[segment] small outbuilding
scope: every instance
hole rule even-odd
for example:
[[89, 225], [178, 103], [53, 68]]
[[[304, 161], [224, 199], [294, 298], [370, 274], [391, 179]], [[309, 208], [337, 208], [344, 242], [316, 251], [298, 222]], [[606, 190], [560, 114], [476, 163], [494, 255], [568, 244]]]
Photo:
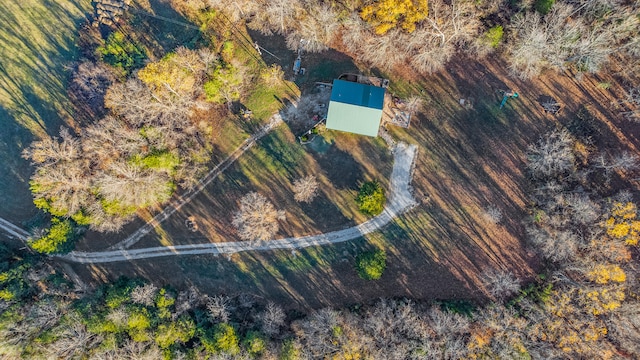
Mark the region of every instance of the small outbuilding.
[[376, 137], [380, 126], [383, 111], [385, 88], [367, 84], [335, 79], [333, 85], [328, 110], [326, 125], [328, 129], [338, 130], [347, 132]]

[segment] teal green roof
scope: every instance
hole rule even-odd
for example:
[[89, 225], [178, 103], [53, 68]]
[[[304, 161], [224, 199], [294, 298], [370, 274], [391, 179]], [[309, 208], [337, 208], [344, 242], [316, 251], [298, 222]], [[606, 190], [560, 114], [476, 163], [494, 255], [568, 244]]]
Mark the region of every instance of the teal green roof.
[[385, 89], [380, 87], [354, 82], [335, 79], [333, 83], [332, 91], [330, 101], [335, 101], [348, 104], [368, 107], [382, 110], [383, 106]]
[[385, 89], [380, 87], [358, 83], [339, 80], [334, 80], [328, 111], [326, 124], [327, 128], [364, 135], [375, 137], [377, 136], [381, 120]]

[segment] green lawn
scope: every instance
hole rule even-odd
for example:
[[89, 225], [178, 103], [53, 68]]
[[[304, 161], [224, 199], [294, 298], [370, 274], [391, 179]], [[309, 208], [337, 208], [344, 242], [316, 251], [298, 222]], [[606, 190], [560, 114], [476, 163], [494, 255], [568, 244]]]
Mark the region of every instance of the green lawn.
[[55, 135], [61, 125], [73, 125], [72, 107], [65, 94], [65, 83], [70, 67], [77, 52], [75, 41], [78, 25], [84, 21], [85, 15], [91, 11], [90, 0], [21, 0], [21, 1], [0, 1], [0, 203], [0, 216], [17, 221], [24, 221], [35, 212], [28, 187], [28, 181], [31, 171], [28, 162], [20, 157], [22, 151], [31, 141], [48, 133]]

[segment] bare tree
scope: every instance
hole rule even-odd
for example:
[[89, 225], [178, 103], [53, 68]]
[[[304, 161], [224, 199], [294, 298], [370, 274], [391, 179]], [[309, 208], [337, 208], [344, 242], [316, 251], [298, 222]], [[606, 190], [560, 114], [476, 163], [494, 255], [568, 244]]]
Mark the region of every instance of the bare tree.
[[545, 112], [552, 114], [556, 114], [560, 111], [561, 107], [560, 103], [558, 103], [555, 99], [551, 99], [547, 101], [546, 101], [541, 104]]
[[131, 164], [116, 162], [109, 167], [103, 174], [96, 179], [99, 195], [108, 202], [115, 202], [125, 213], [129, 207], [135, 210], [157, 203], [161, 203], [169, 199], [174, 190], [173, 183], [166, 173], [153, 171], [136, 166]]
[[513, 273], [509, 272], [492, 269], [485, 271], [480, 275], [480, 279], [490, 295], [495, 299], [501, 301], [514, 294], [520, 290], [520, 281], [515, 277]]
[[621, 113], [629, 120], [637, 122], [640, 122], [640, 86], [637, 86], [628, 90], [626, 94], [626, 98], [620, 102], [626, 106], [627, 106], [627, 110]]
[[448, 3], [441, 0], [429, 1], [429, 14], [423, 26], [418, 28], [407, 40], [401, 43], [411, 59], [411, 65], [420, 72], [433, 72], [441, 69], [448, 60], [455, 54], [457, 46], [472, 42], [480, 30], [480, 23], [478, 19], [478, 10], [472, 2], [455, 0]]
[[[250, 19], [252, 15], [261, 11], [262, 11], [263, 2], [250, 0], [234, 0], [230, 1], [226, 0], [205, 0], [208, 6], [224, 11], [226, 15], [233, 23], [245, 19]], [[257, 30], [257, 27], [262, 26], [266, 26], [266, 24], [262, 24], [255, 22], [251, 28]]]
[[261, 322], [261, 328], [263, 332], [269, 336], [274, 336], [280, 333], [280, 329], [284, 324], [285, 319], [285, 315], [284, 311], [282, 307], [272, 302], [269, 302], [266, 307], [264, 311], [260, 314], [259, 318]]
[[232, 223], [236, 228], [240, 237], [244, 240], [252, 241], [263, 240], [269, 240], [276, 234], [279, 229], [278, 220], [285, 220], [285, 212], [282, 210], [278, 210], [262, 195], [255, 192], [252, 192], [245, 195], [240, 202], [240, 209], [233, 216]]
[[511, 72], [522, 78], [530, 78], [540, 73], [543, 68], [548, 67], [563, 71], [570, 63], [580, 72], [595, 72], [607, 61], [609, 57], [616, 49], [615, 29], [608, 24], [604, 26], [584, 23], [589, 19], [573, 16], [580, 10], [569, 4], [561, 3], [555, 3], [550, 12], [543, 17], [536, 12], [516, 16], [512, 22], [515, 37], [512, 41], [510, 49]]
[[368, 336], [364, 338], [372, 343], [367, 344], [367, 348], [375, 354], [375, 358], [383, 358], [391, 355], [395, 358], [406, 358], [418, 347], [414, 345], [418, 339], [429, 336], [429, 330], [425, 325], [423, 321], [411, 302], [390, 300], [382, 299], [369, 311], [365, 315], [361, 326]]
[[529, 228], [527, 231], [530, 239], [537, 247], [543, 255], [550, 260], [556, 262], [564, 262], [574, 260], [578, 253], [579, 238], [573, 232], [564, 230], [552, 230], [536, 228]]
[[286, 37], [286, 41], [288, 49], [297, 50], [301, 48], [308, 52], [319, 52], [327, 49], [329, 45], [336, 36], [339, 25], [335, 11], [329, 5], [317, 5], [309, 8], [305, 11], [300, 13], [297, 23], [297, 26], [293, 27]]
[[108, 89], [105, 99], [105, 105], [115, 113], [121, 115], [129, 123], [135, 127], [141, 127], [145, 125], [156, 124], [162, 124], [166, 125], [175, 123], [182, 124], [190, 117], [194, 109], [198, 106], [198, 102], [193, 98], [193, 94], [187, 94], [168, 91], [154, 93], [141, 81], [137, 79], [131, 79], [123, 84], [115, 84]]
[[529, 147], [528, 158], [528, 166], [535, 178], [551, 178], [567, 174], [572, 172], [574, 168], [575, 158], [572, 147], [574, 141], [568, 131], [564, 130], [557, 131], [557, 130], [540, 139], [538, 143]]
[[79, 140], [70, 134], [68, 128], [61, 128], [59, 134], [60, 134], [60, 138], [53, 137], [53, 138], [48, 137], [32, 143], [29, 148], [25, 149], [23, 153], [23, 157], [31, 160], [36, 164], [43, 164], [47, 165], [67, 161], [71, 161], [79, 159], [82, 152]]
[[624, 303], [621, 307], [615, 314], [607, 319], [607, 328], [610, 329], [614, 341], [627, 353], [635, 357], [640, 357], [640, 333], [636, 330], [640, 328], [640, 305], [635, 301], [634, 303]]
[[194, 308], [199, 305], [203, 297], [195, 287], [191, 286], [188, 290], [179, 292], [176, 300], [175, 311], [172, 315], [174, 320], [181, 315], [186, 312]]
[[124, 329], [127, 325], [129, 315], [123, 306], [113, 309], [107, 314], [106, 318], [110, 321], [119, 329]]
[[133, 219], [133, 214], [129, 215], [115, 214], [107, 213], [100, 201], [94, 201], [85, 209], [91, 220], [90, 228], [95, 231], [102, 232], [118, 232], [125, 224]]
[[158, 289], [155, 285], [151, 284], [145, 284], [145, 285], [134, 288], [131, 293], [131, 298], [133, 302], [144, 305], [149, 306], [153, 305], [154, 300], [157, 293]]
[[503, 217], [503, 214], [501, 210], [495, 206], [492, 205], [487, 207], [484, 211], [484, 217], [489, 221], [494, 224], [497, 224], [501, 222]]
[[358, 14], [351, 14], [343, 23], [344, 29], [341, 35], [342, 43], [348, 51], [358, 56], [362, 55], [362, 51], [363, 45], [371, 35], [369, 26], [364, 22]]
[[566, 207], [571, 210], [571, 217], [574, 222], [581, 225], [591, 225], [597, 221], [600, 217], [601, 213], [599, 205], [590, 200], [586, 194], [570, 194], [565, 197]]
[[96, 63], [88, 61], [83, 61], [76, 67], [69, 84], [69, 90], [72, 96], [76, 99], [78, 103], [88, 105], [89, 109], [95, 114], [100, 114], [104, 108], [104, 97], [108, 88], [116, 80], [116, 76], [111, 68], [102, 63]]
[[299, 332], [305, 341], [305, 346], [312, 355], [317, 358], [323, 358], [330, 354], [336, 353], [340, 349], [333, 336], [333, 330], [338, 326], [342, 325], [342, 314], [330, 309], [321, 309], [311, 314], [305, 319], [296, 323], [294, 327], [299, 329]]
[[296, 180], [293, 185], [295, 194], [294, 199], [299, 202], [305, 202], [310, 203], [317, 196], [318, 184], [316, 177], [312, 175], [310, 175]]
[[301, 2], [298, 0], [289, 1], [285, 0], [274, 0], [272, 1], [257, 2], [257, 5], [252, 14], [252, 18], [248, 25], [252, 29], [260, 31], [265, 35], [270, 35], [274, 33], [285, 35], [295, 26], [300, 13], [303, 9]]
[[46, 202], [51, 211], [56, 213], [73, 215], [87, 205], [91, 196], [91, 186], [88, 171], [88, 164], [83, 155], [80, 141], [71, 135], [67, 129], [61, 129], [59, 138], [47, 138], [35, 142], [23, 152], [23, 156], [33, 161], [38, 167], [32, 177], [32, 191], [36, 200]]
[[[125, 122], [115, 117], [108, 116], [87, 127], [82, 134], [82, 150], [85, 156], [90, 159], [95, 166], [99, 166], [121, 156], [128, 158], [136, 154], [139, 154], [141, 149], [149, 145], [149, 136], [146, 140], [139, 130], [132, 127]], [[158, 142], [150, 144], [164, 149], [163, 143]]]
[[76, 318], [62, 323], [60, 328], [56, 332], [56, 339], [44, 349], [49, 356], [57, 358], [75, 358], [87, 353], [88, 349], [93, 348], [103, 340], [102, 336], [88, 331], [85, 325], [80, 319]]
[[242, 308], [250, 309], [251, 308], [255, 305], [256, 301], [256, 297], [254, 295], [247, 293], [242, 293], [237, 296], [237, 301], [238, 305]]
[[229, 320], [231, 308], [230, 301], [228, 297], [220, 295], [215, 295], [209, 298], [206, 306], [210, 316], [216, 321], [222, 322], [226, 322]]
[[162, 358], [162, 350], [153, 342], [138, 342], [133, 340], [128, 337], [124, 337], [118, 347], [110, 349], [108, 348], [104, 349], [98, 348], [96, 352], [92, 353], [91, 359], [104, 360], [154, 360]]
[[513, 27], [516, 32], [516, 39], [513, 41], [510, 52], [510, 69], [512, 73], [517, 75], [522, 78], [527, 79], [537, 75], [543, 69], [545, 58], [545, 51], [548, 45], [548, 35], [544, 26], [540, 24], [541, 18], [537, 12], [525, 16], [515, 17], [512, 23]]
[[90, 204], [92, 197], [92, 189], [90, 179], [86, 171], [87, 170], [86, 163], [81, 160], [58, 163], [54, 166], [39, 167], [32, 177], [32, 191], [35, 199], [38, 201], [42, 200], [48, 204], [49, 210], [59, 215], [73, 215]]
[[260, 76], [267, 86], [272, 87], [270, 88], [275, 88], [282, 84], [284, 79], [284, 72], [279, 65], [272, 65], [265, 69], [262, 69]]
[[503, 305], [495, 303], [479, 310], [473, 317], [478, 319], [477, 324], [480, 328], [477, 330], [483, 334], [491, 334], [489, 346], [490, 350], [497, 358], [504, 359], [512, 359], [520, 357], [522, 353], [521, 350], [524, 346], [529, 352], [529, 341], [527, 331], [530, 326], [528, 319], [517, 313], [513, 307], [506, 307]]
[[444, 311], [435, 306], [430, 308], [427, 314], [428, 323], [437, 336], [445, 337], [451, 334], [463, 334], [469, 330], [470, 320], [463, 315]]
[[424, 109], [425, 102], [423, 97], [418, 96], [414, 95], [409, 97], [405, 100], [405, 109], [410, 113], [414, 114], [420, 112]]
[[623, 172], [628, 172], [637, 169], [639, 160], [638, 156], [627, 151], [613, 155], [607, 155], [603, 153], [599, 155], [594, 159], [595, 163], [594, 166], [598, 168], [604, 169], [606, 174], [609, 175], [614, 171]]
[[410, 50], [406, 50], [398, 45], [406, 43], [417, 33], [417, 31], [410, 35], [403, 32], [399, 29], [394, 29], [383, 35], [370, 35], [362, 45], [359, 57], [373, 65], [390, 71], [393, 67], [405, 62], [410, 54]]

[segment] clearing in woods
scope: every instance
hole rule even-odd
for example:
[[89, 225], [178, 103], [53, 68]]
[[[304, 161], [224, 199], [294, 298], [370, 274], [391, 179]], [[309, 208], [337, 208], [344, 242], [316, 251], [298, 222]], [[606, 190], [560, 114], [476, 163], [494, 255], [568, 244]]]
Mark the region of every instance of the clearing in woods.
[[[395, 75], [388, 75], [392, 85], [390, 90], [401, 97], [418, 94], [425, 100], [425, 110], [413, 118], [410, 129], [390, 128], [391, 134], [401, 141], [419, 146], [413, 184], [420, 204], [377, 233], [350, 242], [295, 251], [247, 252], [228, 256], [201, 255], [147, 259], [112, 264], [70, 265], [84, 280], [95, 283], [115, 279], [121, 275], [146, 277], [160, 284], [168, 283], [180, 288], [192, 285], [204, 291], [229, 294], [250, 293], [300, 309], [347, 305], [383, 297], [409, 297], [428, 300], [447, 299], [482, 299], [477, 275], [489, 267], [512, 271], [522, 278], [532, 277], [538, 269], [537, 260], [526, 248], [523, 221], [527, 214], [526, 147], [555, 126], [569, 126], [586, 113], [593, 119], [591, 134], [596, 145], [604, 145], [612, 151], [639, 151], [638, 127], [629, 129], [610, 104], [624, 93], [619, 84], [603, 89], [598, 83], [618, 84], [617, 79], [587, 75], [579, 82], [568, 76], [548, 73], [535, 80], [523, 81], [508, 76], [505, 63], [497, 56], [487, 60], [459, 59], [447, 65], [447, 70], [423, 77], [397, 69]], [[296, 236], [324, 230], [324, 220], [308, 223], [309, 219], [321, 219], [317, 204], [303, 210], [288, 199], [288, 185], [298, 175], [317, 170], [332, 182], [349, 179], [335, 186], [337, 198], [328, 196], [320, 205], [346, 206], [339, 210], [345, 227], [364, 220], [350, 208], [358, 179], [389, 179], [390, 158], [380, 140], [329, 132], [324, 137], [330, 149], [324, 153], [295, 144], [291, 130], [283, 128], [263, 139], [208, 188], [199, 201], [195, 201], [164, 228], [139, 242], [137, 247], [198, 243], [218, 232], [220, 240], [235, 236], [228, 226], [229, 218], [239, 196], [250, 190], [261, 190], [278, 206], [292, 210], [294, 222], [283, 225], [281, 236]], [[331, 80], [335, 72], [359, 69], [346, 55], [333, 51], [307, 57], [307, 81]], [[387, 250], [387, 269], [380, 280], [371, 283], [358, 278], [353, 266], [357, 254], [375, 247]], [[253, 36], [266, 48], [281, 58], [281, 67], [289, 72], [293, 54], [284, 50], [282, 38]], [[195, 214], [202, 216], [200, 225], [206, 233], [199, 238], [189, 238], [184, 231], [184, 219]], [[563, 105], [561, 113], [555, 116], [544, 113], [538, 99], [551, 96]], [[516, 90], [521, 97], [509, 101], [504, 109], [498, 109], [502, 96], [498, 90]], [[240, 123], [231, 123], [220, 131], [241, 142], [242, 138], [234, 130], [246, 127]], [[488, 220], [485, 212], [488, 207], [498, 208], [504, 216], [497, 224]], [[3, 113], [21, 114], [17, 105], [2, 98]], [[111, 244], [81, 242], [79, 250], [98, 250]], [[264, 92], [255, 103], [273, 99], [276, 109], [285, 102]], [[4, 21], [3, 28], [11, 29], [15, 21]], [[276, 60], [264, 53], [263, 58], [268, 64]], [[55, 133], [60, 122], [47, 130]], [[602, 193], [608, 196], [611, 189], [601, 188]], [[43, 59], [37, 53], [31, 62]], [[4, 157], [12, 154], [1, 149]], [[638, 182], [629, 185], [638, 189]], [[371, 164], [383, 164], [379, 169]]]
[[[231, 294], [250, 293], [300, 309], [347, 305], [382, 297], [409, 297], [428, 300], [457, 299], [484, 299], [478, 288], [478, 274], [489, 267], [512, 271], [524, 279], [534, 276], [538, 269], [538, 259], [526, 247], [523, 222], [527, 215], [525, 156], [527, 146], [555, 126], [569, 126], [586, 110], [595, 120], [593, 133], [595, 144], [617, 150], [639, 151], [640, 143], [633, 132], [622, 132], [620, 128], [630, 126], [619, 118], [610, 103], [622, 90], [618, 85], [605, 90], [597, 85], [601, 82], [615, 83], [615, 79], [587, 76], [580, 82], [551, 72], [534, 81], [515, 80], [504, 73], [505, 64], [499, 59], [478, 61], [467, 59], [450, 64], [449, 70], [409, 81], [391, 76], [393, 92], [401, 96], [420, 94], [426, 101], [425, 110], [414, 118], [409, 129], [390, 128], [391, 134], [402, 141], [419, 146], [412, 186], [420, 204], [377, 233], [345, 243], [290, 251], [246, 252], [227, 256], [201, 255], [145, 259], [122, 263], [83, 265], [74, 263], [72, 267], [86, 279], [114, 279], [121, 275], [139, 275], [171, 283], [179, 287], [194, 285], [200, 289]], [[380, 280], [371, 283], [358, 278], [353, 266], [356, 254], [375, 247], [387, 250], [387, 269]], [[564, 106], [562, 112], [555, 116], [545, 114], [538, 100], [542, 96], [552, 96]], [[499, 110], [501, 89], [514, 89], [522, 95]], [[501, 209], [502, 219], [497, 225], [487, 218], [485, 211], [491, 206]], [[460, 98], [466, 99], [466, 106], [460, 106]], [[405, 79], [415, 75], [405, 73]]]

